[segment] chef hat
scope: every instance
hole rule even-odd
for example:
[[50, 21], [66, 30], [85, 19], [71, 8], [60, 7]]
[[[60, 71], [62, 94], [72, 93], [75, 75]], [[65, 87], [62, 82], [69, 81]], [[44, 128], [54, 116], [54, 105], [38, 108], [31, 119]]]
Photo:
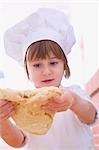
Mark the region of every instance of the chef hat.
[[72, 47], [75, 43], [75, 37], [72, 25], [70, 23], [67, 16], [62, 12], [58, 10], [50, 8], [39, 8], [37, 11], [26, 18], [22, 21], [17, 24], [6, 31], [4, 37], [4, 46], [7, 54], [22, 64], [24, 59], [27, 48], [33, 43], [37, 41], [44, 40], [51, 40], [56, 42], [62, 49], [66, 56], [69, 52], [70, 52]]

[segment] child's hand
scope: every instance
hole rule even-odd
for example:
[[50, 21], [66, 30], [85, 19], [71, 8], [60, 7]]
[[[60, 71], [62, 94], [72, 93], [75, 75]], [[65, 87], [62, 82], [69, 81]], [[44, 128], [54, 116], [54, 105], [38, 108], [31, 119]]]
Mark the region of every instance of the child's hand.
[[48, 103], [42, 106], [42, 109], [46, 111], [53, 112], [58, 112], [65, 111], [71, 107], [74, 103], [74, 99], [73, 94], [72, 92], [68, 90], [69, 91], [66, 91], [60, 96], [50, 100], [49, 101]]
[[13, 102], [7, 101], [9, 100], [0, 100], [0, 123], [4, 122], [6, 120], [14, 114], [15, 110], [15, 103]]

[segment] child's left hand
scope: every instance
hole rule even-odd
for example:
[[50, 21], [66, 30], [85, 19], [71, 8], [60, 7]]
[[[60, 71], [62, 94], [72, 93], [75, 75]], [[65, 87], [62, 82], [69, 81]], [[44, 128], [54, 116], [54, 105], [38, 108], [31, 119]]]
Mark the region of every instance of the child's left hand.
[[58, 112], [65, 111], [71, 107], [74, 103], [74, 99], [73, 94], [72, 92], [68, 90], [69, 91], [66, 91], [60, 96], [53, 99], [49, 100], [49, 102], [41, 107], [43, 110], [50, 112]]

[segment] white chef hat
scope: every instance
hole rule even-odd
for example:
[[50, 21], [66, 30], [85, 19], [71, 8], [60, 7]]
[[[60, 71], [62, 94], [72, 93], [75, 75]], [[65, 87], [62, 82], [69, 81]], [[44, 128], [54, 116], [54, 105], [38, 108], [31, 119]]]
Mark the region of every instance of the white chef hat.
[[75, 37], [72, 25], [70, 23], [67, 16], [62, 12], [58, 10], [50, 8], [39, 8], [37, 11], [26, 18], [22, 21], [17, 24], [6, 31], [4, 37], [4, 46], [7, 54], [22, 64], [24, 59], [27, 48], [33, 43], [40, 40], [51, 40], [56, 42], [62, 49], [66, 56], [69, 52], [70, 52], [72, 47], [75, 43]]

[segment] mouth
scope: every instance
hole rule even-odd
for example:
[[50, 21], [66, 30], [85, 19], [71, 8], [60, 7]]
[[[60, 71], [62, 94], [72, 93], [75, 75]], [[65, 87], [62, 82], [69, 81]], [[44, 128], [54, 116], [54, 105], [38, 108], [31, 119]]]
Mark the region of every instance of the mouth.
[[44, 80], [41, 82], [45, 83], [49, 83], [53, 81], [55, 79], [46, 79], [48, 80]]

